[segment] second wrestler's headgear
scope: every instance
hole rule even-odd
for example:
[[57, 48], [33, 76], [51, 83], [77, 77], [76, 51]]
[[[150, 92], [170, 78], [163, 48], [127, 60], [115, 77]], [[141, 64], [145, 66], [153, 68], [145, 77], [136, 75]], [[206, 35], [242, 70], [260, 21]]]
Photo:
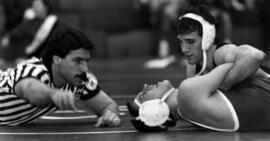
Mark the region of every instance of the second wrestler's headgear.
[[214, 42], [216, 34], [216, 32], [215, 25], [210, 23], [203, 18], [202, 16], [192, 13], [187, 13], [179, 18], [180, 21], [183, 18], [189, 18], [198, 21], [202, 26], [202, 45], [203, 57], [203, 63], [202, 67], [200, 71], [197, 75], [200, 75], [205, 71], [207, 63], [207, 57], [206, 52], [211, 46]]
[[[167, 97], [174, 91], [174, 87], [164, 94], [164, 95], [161, 99], [157, 99], [151, 100], [141, 103], [135, 98], [134, 101], [127, 103], [128, 109], [131, 115], [136, 118], [131, 121], [133, 125], [137, 130], [142, 131], [160, 131], [165, 130], [169, 127], [173, 126], [177, 123], [171, 118], [170, 114], [170, 110], [167, 104], [164, 102]], [[136, 107], [132, 105], [134, 105], [135, 103]]]

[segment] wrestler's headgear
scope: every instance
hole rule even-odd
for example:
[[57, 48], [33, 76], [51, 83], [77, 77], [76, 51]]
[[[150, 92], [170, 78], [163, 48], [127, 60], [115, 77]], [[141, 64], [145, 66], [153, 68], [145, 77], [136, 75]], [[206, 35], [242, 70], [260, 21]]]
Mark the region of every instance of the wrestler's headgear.
[[187, 13], [179, 18], [180, 21], [183, 18], [189, 18], [198, 21], [202, 26], [202, 45], [201, 45], [203, 53], [203, 63], [202, 67], [200, 71], [197, 75], [201, 75], [205, 71], [207, 63], [207, 57], [206, 52], [211, 46], [214, 42], [216, 34], [216, 32], [215, 25], [210, 23], [207, 21], [201, 16], [194, 13]]
[[154, 131], [162, 131], [167, 130], [169, 126], [170, 127], [175, 126], [176, 124], [175, 120], [173, 120], [171, 115], [170, 114], [170, 110], [168, 106], [165, 101], [165, 99], [174, 91], [174, 87], [164, 94], [164, 95], [161, 99], [157, 99], [151, 100], [141, 103], [135, 98], [134, 101], [127, 102], [127, 106], [130, 114], [135, 118], [131, 120], [132, 125], [138, 130], [141, 131], [145, 131], [149, 132]]

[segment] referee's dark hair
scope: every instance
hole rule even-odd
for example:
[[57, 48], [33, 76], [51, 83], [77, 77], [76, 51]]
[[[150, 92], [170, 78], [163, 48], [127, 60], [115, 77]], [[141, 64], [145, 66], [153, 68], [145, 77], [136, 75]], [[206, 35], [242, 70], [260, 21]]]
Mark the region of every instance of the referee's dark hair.
[[48, 41], [45, 46], [46, 49], [44, 51], [41, 56], [43, 62], [48, 69], [51, 69], [51, 67], [53, 60], [53, 56], [58, 56], [62, 58], [63, 58], [73, 50], [81, 49], [82, 48], [89, 51], [89, 52], [93, 50], [94, 46], [92, 42], [88, 36], [84, 34], [81, 30], [73, 28], [66, 26], [67, 27], [63, 28], [56, 33], [51, 35], [48, 40]]

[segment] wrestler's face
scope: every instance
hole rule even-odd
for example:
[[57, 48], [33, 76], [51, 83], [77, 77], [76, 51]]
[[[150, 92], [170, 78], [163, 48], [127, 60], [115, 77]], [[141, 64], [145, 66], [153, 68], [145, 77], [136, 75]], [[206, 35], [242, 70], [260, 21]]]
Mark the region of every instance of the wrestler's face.
[[88, 70], [88, 62], [90, 58], [90, 53], [88, 50], [82, 49], [78, 49], [76, 50], [70, 51], [70, 53], [66, 55], [66, 57], [62, 59], [58, 66], [59, 68], [59, 73], [62, 77], [63, 81], [73, 84], [75, 86], [79, 86], [83, 84], [83, 74], [87, 72]]
[[185, 56], [188, 63], [192, 65], [195, 64], [199, 63], [203, 60], [202, 57], [203, 54], [202, 53], [201, 45], [202, 37], [199, 35], [197, 31], [195, 31], [188, 34], [184, 34], [182, 35], [178, 34], [177, 38], [181, 48], [181, 50]]
[[159, 99], [163, 97], [162, 96], [172, 88], [173, 88], [172, 84], [167, 80], [163, 80], [165, 81], [159, 82], [158, 83], [153, 85], [149, 85], [145, 84], [142, 91], [136, 96], [136, 98], [140, 103], [144, 103], [143, 102], [155, 99]]

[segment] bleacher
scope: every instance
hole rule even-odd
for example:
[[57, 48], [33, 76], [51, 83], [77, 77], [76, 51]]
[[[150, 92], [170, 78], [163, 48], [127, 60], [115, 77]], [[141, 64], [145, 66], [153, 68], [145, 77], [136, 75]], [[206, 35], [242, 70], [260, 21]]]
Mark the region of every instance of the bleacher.
[[233, 24], [233, 33], [232, 35], [233, 43], [238, 44], [250, 44], [256, 47], [261, 49], [263, 44], [262, 37], [262, 28], [260, 28], [260, 22], [257, 15], [256, 11], [231, 11], [231, 16]]
[[[151, 54], [151, 52], [155, 46], [153, 32], [150, 28], [144, 28], [149, 26], [145, 23], [147, 16], [142, 14], [134, 8], [134, 0], [63, 0], [53, 0], [54, 4], [58, 12], [61, 21], [71, 26], [78, 27], [85, 31], [93, 41], [96, 47], [94, 57], [99, 58], [118, 58], [127, 57], [146, 56]], [[262, 37], [261, 30], [259, 27], [258, 20], [256, 13], [252, 12], [247, 13], [243, 12], [232, 11], [231, 13], [233, 21], [233, 42], [237, 44], [249, 43], [261, 49], [262, 44], [261, 37]], [[4, 19], [2, 12], [0, 12], [0, 24], [3, 25]], [[0, 31], [3, 31], [3, 26], [1, 26]], [[0, 4], [0, 11], [2, 8]]]
[[[105, 91], [111, 94], [135, 94], [141, 89], [144, 83], [155, 83], [164, 79], [168, 79], [177, 87], [180, 80], [184, 78], [183, 71], [184, 71], [183, 66], [171, 66], [162, 70], [146, 70], [142, 65], [146, 59], [144, 58], [150, 58], [151, 53], [156, 44], [154, 42], [155, 34], [145, 22], [147, 17], [135, 9], [133, 4], [134, 0], [54, 0], [54, 4], [57, 8], [60, 20], [68, 25], [81, 28], [91, 38], [95, 45], [95, 50], [93, 54], [95, 60], [90, 63], [91, 70], [95, 73]], [[258, 20], [255, 12], [246, 13], [231, 11], [234, 26], [233, 29], [233, 43], [240, 44], [248, 43], [260, 48], [262, 44], [261, 39], [262, 35], [259, 26]], [[4, 20], [3, 13], [0, 12], [0, 25], [3, 25]], [[3, 31], [3, 26], [0, 26], [0, 31]], [[0, 4], [0, 11], [2, 8]]]
[[[3, 11], [3, 7], [0, 3], [0, 34], [2, 34], [4, 30], [4, 16]], [[0, 35], [1, 38], [3, 35]]]
[[[116, 58], [140, 56], [146, 56], [150, 54], [154, 47], [155, 43], [153, 43], [153, 32], [149, 29], [144, 28], [145, 15], [143, 15], [134, 9], [134, 0], [90, 0], [58, 0], [60, 15], [61, 20], [72, 26], [80, 27], [84, 29], [94, 42], [96, 46], [95, 57], [100, 58]], [[231, 11], [233, 23], [233, 28], [232, 41], [237, 44], [250, 44], [258, 48], [262, 48], [262, 36], [260, 27], [256, 12], [252, 11], [238, 12], [240, 11]]]
[[138, 24], [139, 24], [138, 16], [134, 10], [132, 1], [128, 0], [90, 0], [92, 1], [86, 0], [59, 0], [60, 17], [65, 21], [69, 23], [76, 25], [74, 26], [79, 26], [83, 28], [87, 28], [91, 27], [97, 29], [115, 30], [116, 29], [128, 29], [133, 28]]
[[79, 27], [83, 29], [92, 39], [96, 47], [95, 51], [94, 56], [98, 58], [123, 57], [130, 56], [128, 55], [134, 56], [147, 55], [152, 47], [151, 38], [151, 34], [149, 30], [140, 28], [143, 23], [142, 23], [140, 19], [143, 18], [134, 8], [133, 1], [131, 0], [90, 0], [58, 0], [60, 20], [72, 26]]

